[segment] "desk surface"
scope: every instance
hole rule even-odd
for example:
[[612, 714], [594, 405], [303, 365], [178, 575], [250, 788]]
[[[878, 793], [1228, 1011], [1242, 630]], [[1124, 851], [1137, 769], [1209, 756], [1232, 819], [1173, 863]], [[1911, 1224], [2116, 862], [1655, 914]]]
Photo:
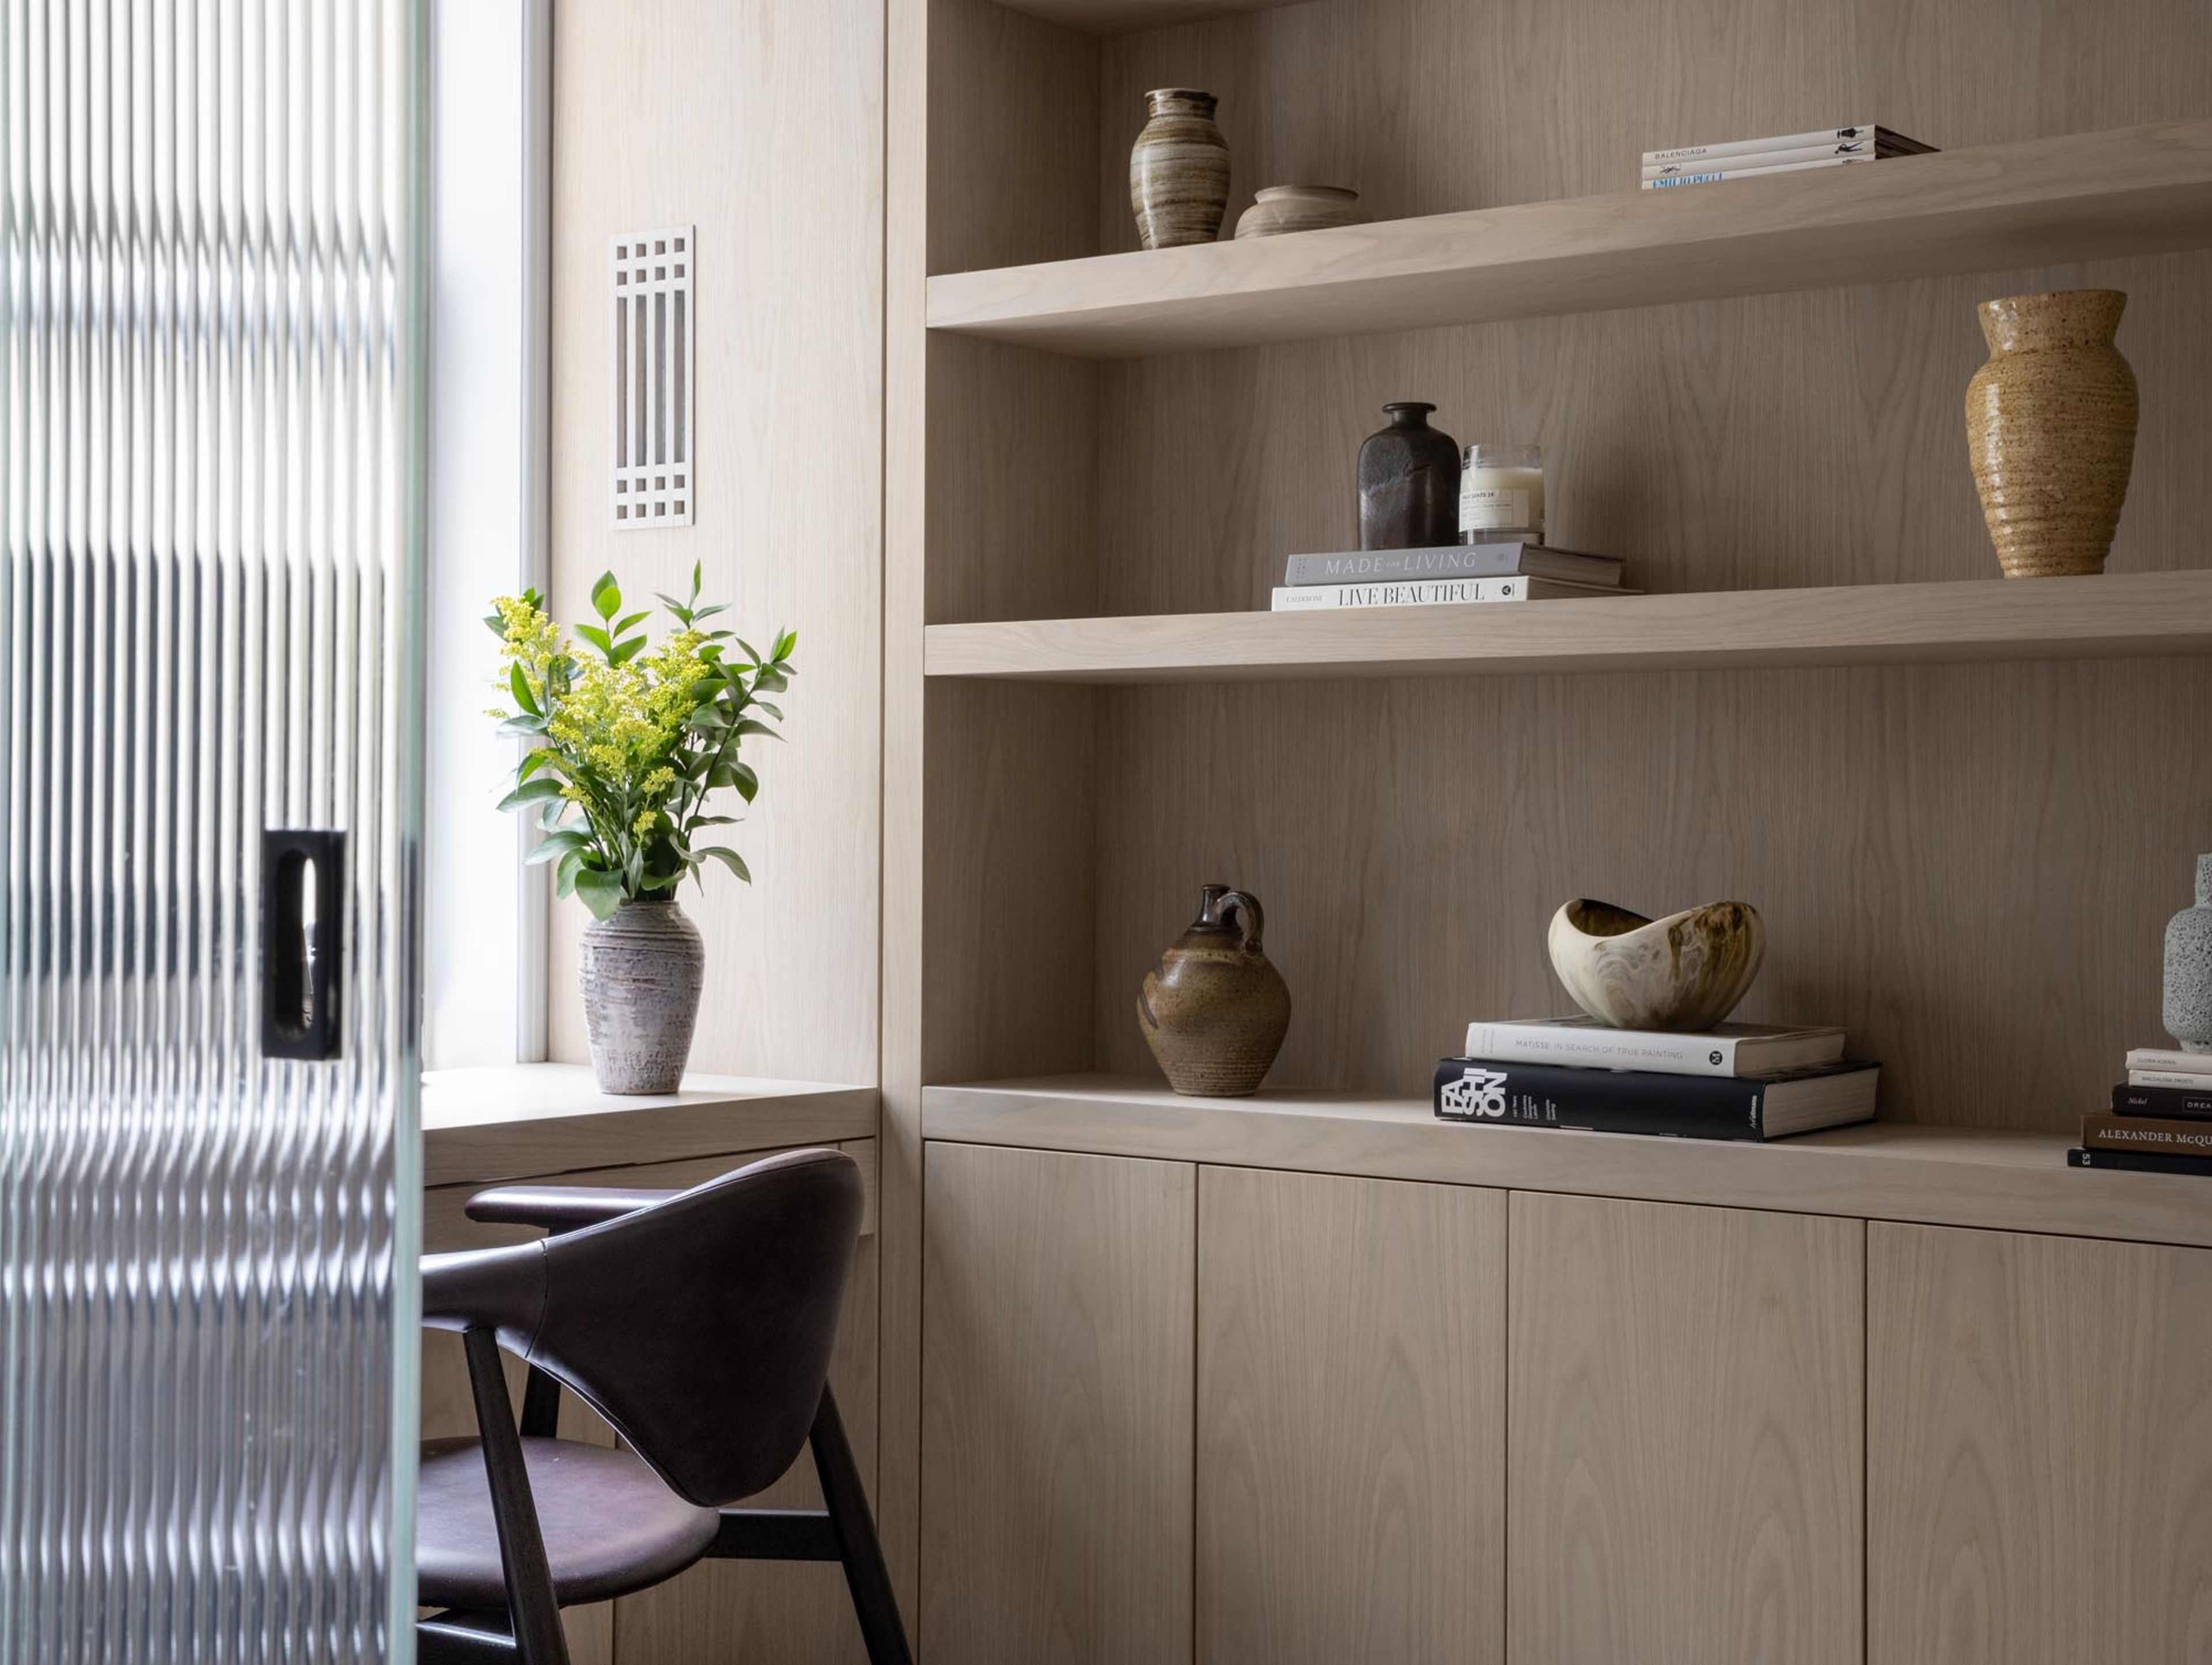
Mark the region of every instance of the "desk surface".
[[693, 1074], [672, 1095], [611, 1096], [599, 1092], [588, 1066], [564, 1063], [432, 1071], [423, 1076], [422, 1098], [425, 1185], [483, 1184], [505, 1179], [873, 1137], [878, 1130], [878, 1089], [872, 1086]]

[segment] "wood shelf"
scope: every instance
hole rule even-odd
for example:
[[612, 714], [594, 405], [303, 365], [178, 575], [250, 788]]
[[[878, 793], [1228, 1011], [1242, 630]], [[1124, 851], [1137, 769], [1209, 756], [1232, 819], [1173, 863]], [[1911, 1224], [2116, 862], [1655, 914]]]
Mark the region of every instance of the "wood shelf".
[[928, 326], [1091, 358], [1117, 358], [1626, 307], [2166, 252], [2212, 246], [2212, 119], [2165, 123], [1705, 185], [1535, 203], [1283, 236], [932, 276], [927, 289]]
[[1225, 16], [1278, 9], [1297, 3], [1302, 0], [999, 0], [1004, 8], [1085, 33], [1108, 35], [1199, 22]]
[[1526, 603], [1285, 613], [1265, 611], [933, 625], [926, 632], [928, 677], [1114, 684], [2010, 660], [2212, 653], [2212, 568], [2015, 581], [1999, 580], [1672, 594]]
[[1879, 1122], [1764, 1144], [1459, 1125], [1437, 1121], [1425, 1099], [1274, 1090], [1248, 1100], [1182, 1098], [1156, 1079], [1083, 1074], [925, 1088], [922, 1135], [933, 1140], [1697, 1204], [2212, 1248], [2212, 1183], [2191, 1176], [2071, 1169], [2063, 1164], [2069, 1136]]
[[489, 1183], [506, 1179], [801, 1145], [840, 1143], [876, 1136], [879, 1092], [875, 1087], [690, 1073], [673, 1095], [611, 1096], [601, 1092], [586, 1066], [548, 1063], [426, 1072], [421, 1097], [426, 1186]]

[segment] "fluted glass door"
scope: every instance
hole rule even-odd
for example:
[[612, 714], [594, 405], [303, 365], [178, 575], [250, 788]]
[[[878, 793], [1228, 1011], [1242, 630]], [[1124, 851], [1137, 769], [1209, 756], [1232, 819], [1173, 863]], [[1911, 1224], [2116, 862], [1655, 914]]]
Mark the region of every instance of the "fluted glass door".
[[0, 431], [0, 1662], [354, 1662], [410, 1657], [411, 1454], [416, 1215], [414, 900], [418, 833], [420, 0], [0, 0], [0, 298], [6, 424]]

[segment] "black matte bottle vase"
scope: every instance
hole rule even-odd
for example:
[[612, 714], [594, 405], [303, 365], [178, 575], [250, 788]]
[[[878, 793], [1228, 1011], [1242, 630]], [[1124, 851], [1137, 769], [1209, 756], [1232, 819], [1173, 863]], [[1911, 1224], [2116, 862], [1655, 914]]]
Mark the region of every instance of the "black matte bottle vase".
[[1462, 459], [1460, 447], [1452, 437], [1428, 426], [1425, 418], [1437, 407], [1417, 400], [1386, 403], [1390, 425], [1369, 437], [1360, 449], [1358, 469], [1360, 546], [1363, 550], [1439, 547], [1455, 544]]

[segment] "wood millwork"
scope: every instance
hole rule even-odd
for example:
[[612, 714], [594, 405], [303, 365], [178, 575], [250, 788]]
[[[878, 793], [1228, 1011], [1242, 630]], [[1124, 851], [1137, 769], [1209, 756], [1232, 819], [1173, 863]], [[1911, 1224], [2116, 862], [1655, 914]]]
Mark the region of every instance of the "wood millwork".
[[1006, 0], [1008, 8], [1070, 28], [1101, 33], [1114, 33], [1167, 27], [1294, 3], [1299, 0]]
[[927, 632], [927, 672], [930, 677], [1102, 684], [1132, 684], [1936, 662], [2190, 654], [2212, 653], [2212, 571], [2191, 570], [2007, 583], [1998, 580], [1652, 595], [1524, 604], [1276, 613], [1270, 611], [937, 624]]
[[1090, 357], [1125, 358], [1789, 291], [1849, 280], [1867, 283], [2198, 248], [2212, 243], [2212, 120], [2166, 123], [1673, 191], [1629, 191], [1245, 240], [940, 276], [929, 284], [929, 326]]
[[[692, 1064], [703, 1070], [869, 1083], [878, 1080], [880, 823], [883, 231], [882, 0], [775, 0], [737, 8], [712, 0], [672, 0], [641, 10], [619, 0], [555, 0], [550, 594], [557, 617], [587, 617], [592, 582], [612, 568], [635, 601], [687, 591], [696, 562], [712, 596], [734, 604], [724, 621], [749, 637], [787, 625], [799, 635], [784, 737], [754, 757], [763, 790], [732, 838], [759, 882], [746, 886], [720, 873], [680, 897], [708, 944], [708, 975]], [[614, 234], [687, 223], [696, 226], [696, 523], [687, 529], [611, 530], [608, 256]], [[574, 976], [581, 906], [561, 903], [548, 930], [551, 1055], [576, 1062], [587, 1056]]]
[[1207, 1665], [1340, 1665], [1347, 1661], [1445, 1661], [1487, 1665], [1504, 1658], [1505, 1304], [1505, 1198], [1502, 1192], [1210, 1167], [1200, 1174], [1196, 1470], [1198, 1658]]
[[623, 1163], [647, 1163], [730, 1152], [837, 1143], [872, 1136], [876, 1130], [878, 1093], [873, 1088], [689, 1073], [676, 1094], [612, 1096], [600, 1093], [588, 1066], [547, 1064], [434, 1071], [424, 1077], [422, 1101], [425, 1181], [432, 1187], [558, 1173]]
[[1141, 1077], [1087, 1075], [929, 1087], [925, 1133], [932, 1139], [1571, 1194], [1902, 1220], [2212, 1247], [2212, 1212], [2195, 1176], [2070, 1170], [2063, 1163], [2074, 1135], [1879, 1122], [1765, 1143], [1673, 1139], [1547, 1129], [1468, 1127], [1439, 1121], [1422, 1097], [1275, 1089], [1244, 1101], [1182, 1097], [1152, 1073]]
[[2212, 1253], [2024, 1236], [1875, 1224], [1869, 1236], [1869, 1660], [1885, 1665], [2070, 1665], [2082, 1660], [2212, 1661]]
[[2154, 1036], [2163, 923], [2186, 895], [2212, 772], [2212, 731], [2175, 716], [2212, 705], [2212, 659], [1127, 690], [1107, 694], [1099, 718], [1097, 1030], [1097, 1066], [1143, 1076], [1150, 1061], [1126, 1004], [1159, 949], [1180, 927], [1190, 881], [1233, 882], [1267, 905], [1269, 954], [1291, 986], [1295, 1015], [1273, 1083], [1425, 1094], [1435, 1058], [1457, 1050], [1471, 1018], [1569, 1012], [1543, 947], [1550, 915], [1566, 896], [1592, 896], [1652, 914], [1721, 898], [1753, 902], [1769, 927], [1766, 963], [1737, 1016], [1750, 1022], [1843, 1024], [1856, 1054], [1882, 1060], [1881, 1115], [1932, 1124], [2066, 1131], [2109, 1090], [2124, 1050]]
[[1614, 1665], [1629, 1659], [1720, 1665], [1857, 1665], [1863, 1657], [1864, 1229], [1857, 1221], [1516, 1194], [1511, 1200], [1507, 1657], [1552, 1665]]
[[[1051, 22], [975, 0], [890, 0], [884, 1048], [887, 1276], [920, 1275], [922, 1139], [1549, 1193], [1540, 1208], [1638, 1218], [1639, 1201], [1770, 1210], [1723, 1219], [1789, 1252], [1711, 1278], [1703, 1223], [1657, 1230], [1638, 1301], [1600, 1285], [1596, 1309], [1646, 1340], [1674, 1298], [1770, 1338], [1786, 1320], [1741, 1304], [1767, 1266], [1792, 1300], [1830, 1286], [1864, 1217], [2212, 1246], [2201, 1188], [2178, 1176], [2067, 1172], [2064, 1135], [2155, 1022], [2160, 930], [2185, 895], [2212, 772], [2201, 481], [2212, 444], [2212, 12], [2193, 0], [1983, 3], [1333, 0], [1231, 15], [1204, 1], [1034, 0]], [[1443, 1127], [1426, 1115], [1426, 1073], [1474, 1017], [1563, 1011], [1541, 945], [1551, 910], [1577, 895], [1656, 912], [1729, 897], [1761, 908], [1771, 947], [1745, 1018], [1841, 1022], [1884, 1068], [1882, 1127], [1770, 1148]], [[1622, 555], [1646, 598], [1472, 613], [1275, 619], [1261, 615], [1286, 556], [1354, 544], [1353, 457], [1389, 398], [1432, 399], [1443, 432], [1543, 447], [1554, 544]], [[2143, 421], [2109, 576], [2075, 590], [1999, 584], [1966, 461], [1962, 394], [1984, 355], [1973, 307], [1995, 295], [2118, 287]], [[1732, 1528], [1718, 1490], [1817, 1477], [1764, 1518], [1802, 1520], [1665, 1591], [1644, 1564], [1570, 1613], [1556, 1590], [1514, 1602], [1525, 1655], [1655, 1658], [1812, 1657], [1857, 1639], [1855, 1494], [1830, 1483], [1839, 1403], [1830, 1395], [1779, 1415], [1778, 1468], [1751, 1473], [1732, 1449], [1673, 1493]], [[1259, 894], [1295, 1011], [1272, 1089], [1248, 1105], [1173, 1100], [1154, 1080], [1128, 1005], [1197, 884], [1219, 879]], [[1211, 89], [1232, 155], [1231, 217], [1261, 185], [1302, 181], [1358, 187], [1375, 227], [1135, 257], [1125, 171], [1148, 88]], [[902, 1579], [959, 1532], [915, 1419], [930, 1370], [974, 1369], [913, 1283], [885, 1311], [887, 1540]], [[1644, 148], [1797, 130], [1827, 118], [1884, 120], [1946, 154], [1783, 180], [1624, 196]], [[1788, 1367], [1759, 1353], [1753, 1397], [1795, 1370], [1838, 1394], [1859, 1364], [1823, 1292]], [[1677, 1473], [1638, 1451], [1606, 1471], [1603, 1501], [1640, 1520]], [[1595, 1321], [1534, 1362], [1613, 1381]], [[1152, 1535], [1124, 1534], [1102, 1577], [1163, 1577]], [[1637, 1233], [1608, 1224], [1562, 1265], [1601, 1261]], [[1030, 1584], [1006, 1599], [1029, 1622], [1052, 1603]], [[1006, 1656], [1054, 1656], [1048, 1623]], [[1654, 1639], [1629, 1631], [1653, 1579]], [[1079, 1225], [1108, 1261], [1131, 1242]], [[1516, 1461], [1546, 1455], [1516, 1419]]]
[[927, 1151], [920, 1651], [936, 1661], [1187, 1662], [1191, 1658], [1193, 1349], [1196, 1177], [1189, 1166], [933, 1144]]

